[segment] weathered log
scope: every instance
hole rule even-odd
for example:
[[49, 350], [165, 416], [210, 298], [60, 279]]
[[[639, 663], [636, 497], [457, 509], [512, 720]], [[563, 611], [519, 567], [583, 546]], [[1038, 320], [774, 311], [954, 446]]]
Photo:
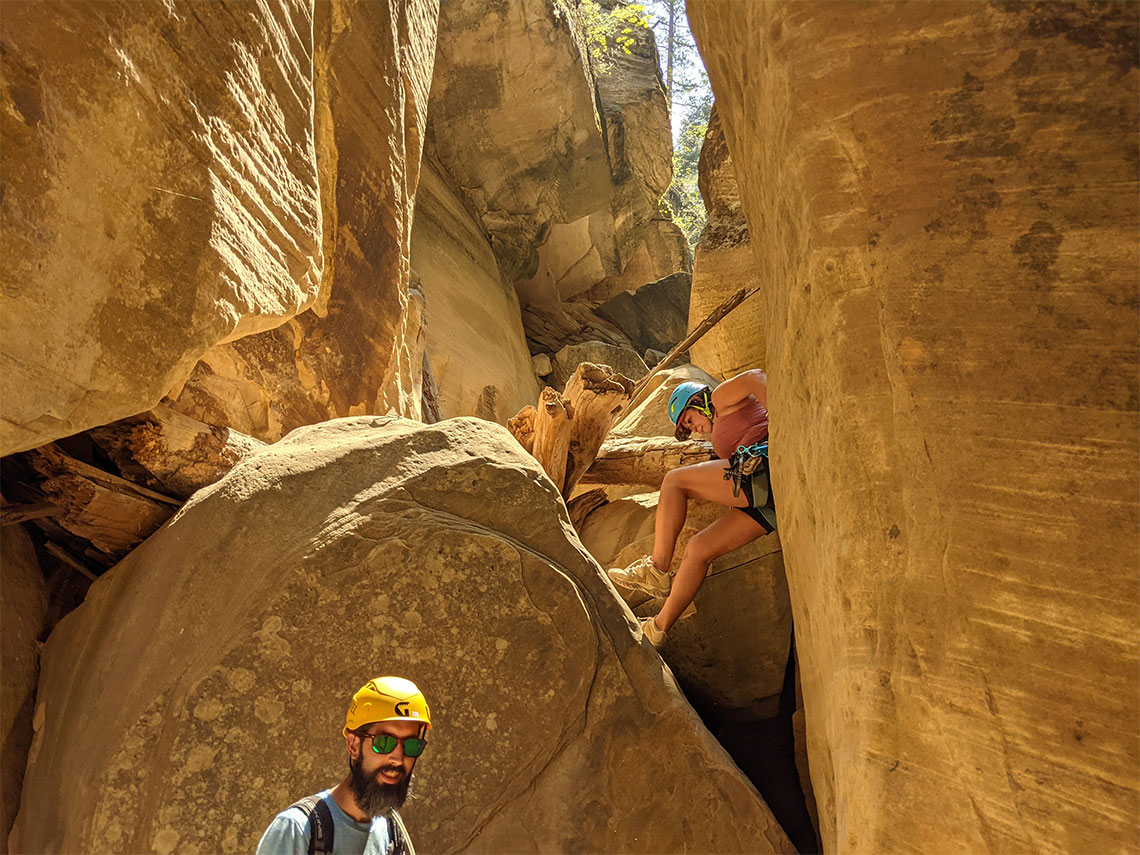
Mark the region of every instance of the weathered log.
[[90, 431], [90, 436], [108, 455], [124, 474], [179, 499], [186, 499], [199, 489], [219, 480], [244, 457], [264, 444], [259, 440], [222, 426], [211, 426], [179, 413], [163, 405], [158, 405], [148, 412]]
[[568, 493], [563, 489], [567, 468], [567, 457], [571, 440], [573, 425], [573, 413], [556, 390], [548, 386], [541, 391], [534, 426], [534, 441], [532, 454], [565, 497]]
[[71, 457], [53, 444], [28, 452], [31, 466], [45, 479], [36, 487], [47, 500], [63, 510], [53, 521], [64, 530], [89, 542], [113, 561], [122, 557], [162, 525], [182, 503], [177, 500], [128, 481]]
[[710, 443], [694, 440], [679, 442], [669, 437], [633, 437], [629, 438], [610, 438], [603, 443], [594, 462], [581, 478], [581, 483], [624, 485], [646, 485], [658, 489], [668, 471], [679, 467], [708, 461], [715, 458]]
[[572, 490], [591, 465], [617, 416], [628, 401], [633, 389], [633, 381], [605, 366], [582, 363], [567, 384], [563, 398], [573, 410], [572, 431], [564, 486], [562, 492], [564, 498], [570, 496]]
[[5, 527], [47, 517], [58, 516], [63, 510], [51, 502], [42, 501], [25, 504], [4, 504], [0, 509], [0, 526]]
[[534, 406], [527, 405], [515, 416], [507, 421], [507, 428], [525, 450], [533, 455], [533, 449], [535, 438], [535, 423], [537, 412]]

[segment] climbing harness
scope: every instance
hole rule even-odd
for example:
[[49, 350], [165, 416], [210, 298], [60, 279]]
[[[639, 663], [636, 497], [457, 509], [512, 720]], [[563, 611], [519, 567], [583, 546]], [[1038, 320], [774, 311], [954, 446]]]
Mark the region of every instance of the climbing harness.
[[[768, 442], [747, 446], [738, 446], [736, 450], [729, 458], [729, 464], [725, 471], [724, 479], [733, 481], [733, 498], [739, 496], [745, 478], [751, 479], [757, 471], [763, 467], [763, 472], [767, 477]], [[770, 491], [768, 484], [769, 480], [766, 476], [760, 485], [752, 481], [753, 492], [759, 485], [763, 487], [765, 494], [761, 497], [753, 493], [754, 504], [766, 505]]]

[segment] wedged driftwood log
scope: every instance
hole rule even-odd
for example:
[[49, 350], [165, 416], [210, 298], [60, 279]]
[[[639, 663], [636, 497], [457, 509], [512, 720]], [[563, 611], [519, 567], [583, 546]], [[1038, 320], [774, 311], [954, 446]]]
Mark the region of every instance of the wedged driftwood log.
[[547, 473], [555, 485], [562, 491], [567, 468], [567, 456], [569, 452], [573, 425], [572, 421], [573, 413], [561, 396], [556, 390], [548, 386], [542, 390], [536, 412], [534, 445], [531, 453]]
[[608, 503], [608, 496], [604, 487], [597, 487], [573, 497], [567, 503], [568, 512], [572, 523], [576, 530], [580, 531], [587, 517], [598, 508]]
[[670, 437], [649, 437], [613, 438], [603, 443], [593, 463], [581, 479], [581, 483], [624, 485], [646, 485], [659, 488], [667, 472], [678, 467], [709, 461], [715, 457], [710, 443], [694, 440], [679, 442]]
[[606, 366], [583, 362], [578, 367], [561, 394], [549, 387], [543, 390], [537, 409], [528, 405], [507, 423], [507, 427], [525, 449], [537, 459], [566, 499], [593, 461], [617, 415], [628, 400], [633, 387], [633, 381]]
[[179, 499], [186, 499], [199, 489], [215, 482], [227, 473], [245, 456], [265, 444], [259, 440], [219, 425], [207, 425], [160, 404], [149, 411], [90, 431], [90, 436], [108, 455], [124, 475]]
[[574, 414], [568, 461], [562, 495], [567, 497], [592, 463], [621, 410], [629, 400], [633, 390], [633, 381], [603, 365], [582, 363], [567, 384], [563, 397], [568, 403]]
[[537, 413], [535, 406], [527, 405], [515, 416], [507, 421], [507, 428], [527, 452], [533, 454], [533, 449], [535, 438], [535, 424]]
[[182, 505], [181, 501], [136, 484], [69, 456], [53, 443], [28, 453], [30, 465], [44, 480], [36, 486], [44, 499], [62, 510], [53, 520], [61, 529], [87, 541], [113, 561], [119, 559], [161, 526]]

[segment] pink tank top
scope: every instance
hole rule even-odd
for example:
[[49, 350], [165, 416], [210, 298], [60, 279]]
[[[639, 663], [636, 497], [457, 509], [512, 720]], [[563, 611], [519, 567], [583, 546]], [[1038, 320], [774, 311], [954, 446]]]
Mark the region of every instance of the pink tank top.
[[768, 435], [768, 411], [754, 396], [749, 396], [740, 408], [724, 416], [716, 415], [713, 421], [712, 440], [715, 454], [721, 459], [727, 459], [740, 445], [747, 446], [764, 441]]

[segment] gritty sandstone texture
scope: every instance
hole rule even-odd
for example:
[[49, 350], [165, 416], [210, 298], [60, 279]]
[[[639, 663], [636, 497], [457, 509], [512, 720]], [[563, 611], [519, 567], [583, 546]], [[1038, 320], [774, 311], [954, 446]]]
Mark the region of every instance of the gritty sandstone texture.
[[[742, 210], [732, 157], [728, 150], [720, 117], [714, 105], [703, 144], [698, 165], [698, 184], [709, 218], [695, 251], [688, 314], [689, 328], [694, 328], [721, 303], [741, 287], [751, 291], [760, 282], [747, 221]], [[766, 351], [764, 335], [766, 312], [763, 292], [757, 292], [736, 308], [690, 348], [692, 361], [720, 379], [727, 379], [746, 370], [765, 367]]]
[[[431, 747], [416, 770], [419, 794], [405, 815], [420, 851], [793, 851], [759, 797], [697, 718], [572, 529], [556, 490], [505, 429], [477, 419], [456, 419], [429, 426], [397, 419], [360, 417], [303, 428], [246, 459], [221, 481], [197, 493], [170, 523], [93, 586], [85, 604], [62, 621], [45, 648], [39, 694], [39, 725], [16, 831], [25, 851], [248, 852], [274, 813], [299, 796], [335, 782], [344, 770], [343, 706], [354, 687], [379, 670], [409, 675], [429, 694], [435, 723]], [[65, 735], [81, 731], [90, 737], [81, 753]], [[646, 799], [646, 793], [663, 785], [668, 799]]]
[[7, 852], [7, 835], [19, 807], [20, 788], [32, 735], [32, 713], [38, 673], [39, 654], [38, 640], [44, 627], [48, 606], [47, 586], [37, 560], [31, 539], [21, 526], [4, 527], [0, 542], [0, 688], [0, 851]]
[[319, 170], [324, 265], [319, 298], [313, 308], [276, 329], [216, 347], [204, 355], [185, 384], [171, 391], [171, 407], [209, 424], [222, 424], [270, 443], [297, 426], [346, 415], [389, 412], [419, 418], [424, 345], [424, 295], [410, 283], [410, 241], [439, 11], [438, 0], [336, 0], [316, 4], [312, 31], [315, 103], [312, 127]]
[[1126, 4], [1013, 3], [855, 4], [689, 3], [690, 21], [706, 61], [735, 168], [769, 312], [765, 320], [773, 437], [773, 466], [802, 676], [810, 763], [825, 851], [1134, 852], [1140, 814], [1140, 702], [1136, 690], [1138, 657], [1137, 348], [1137, 20]]
[[606, 75], [592, 67], [575, 4], [540, 0], [454, 0], [441, 7], [438, 54], [433, 78], [427, 150], [462, 191], [490, 240], [505, 280], [516, 285], [522, 303], [555, 304], [587, 294], [594, 304], [690, 265], [681, 230], [661, 217], [658, 202], [672, 175], [669, 123], [652, 34], [639, 28], [630, 54], [618, 50]]
[[285, 0], [268, 5], [204, 6], [188, 3], [5, 3], [1, 28], [4, 161], [0, 253], [3, 257], [0, 387], [5, 409], [0, 424], [0, 454], [18, 451], [144, 410], [187, 374], [208, 347], [278, 325], [316, 301], [321, 277], [321, 217], [312, 116], [315, 107], [310, 4]]
[[[713, 561], [695, 601], [696, 614], [675, 624], [662, 654], [691, 701], [716, 710], [723, 719], [769, 717], [776, 713], [791, 641], [792, 621], [779, 538], [773, 533]], [[627, 496], [592, 511], [580, 528], [581, 540], [602, 567], [624, 567], [652, 551], [658, 492]], [[672, 568], [676, 569], [692, 536], [727, 513], [739, 513], [722, 506], [691, 500], [685, 525], [678, 537]], [[622, 594], [638, 616], [656, 615], [663, 602], [631, 591]]]
[[518, 298], [513, 286], [501, 276], [490, 242], [461, 194], [440, 167], [425, 160], [417, 196], [411, 243], [411, 263], [422, 284], [426, 305], [426, 351], [440, 395], [440, 407], [444, 418], [470, 414], [501, 423], [538, 398], [538, 390], [524, 332]]

